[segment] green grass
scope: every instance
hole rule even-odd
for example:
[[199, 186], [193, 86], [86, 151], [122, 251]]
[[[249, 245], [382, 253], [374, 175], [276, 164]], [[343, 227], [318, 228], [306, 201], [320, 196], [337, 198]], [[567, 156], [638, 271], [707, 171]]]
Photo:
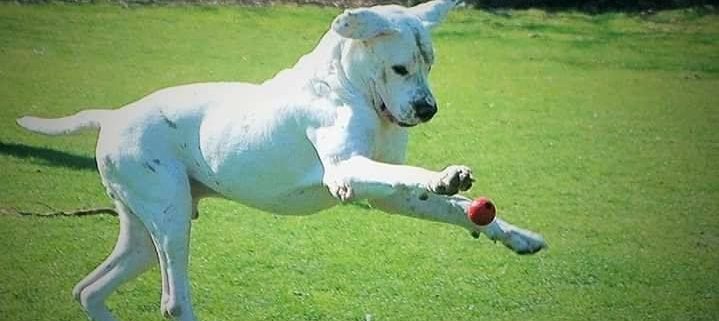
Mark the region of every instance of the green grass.
[[[355, 206], [343, 206], [308, 217], [277, 217], [222, 200], [205, 201], [193, 230], [191, 272], [195, 309], [200, 320], [363, 320], [368, 313], [376, 320], [719, 320], [719, 39], [719, 17], [688, 11], [661, 12], [646, 18], [622, 14], [587, 15], [518, 10], [502, 16], [469, 10], [456, 12], [433, 34], [438, 58], [431, 79], [442, 109], [433, 122], [413, 130], [409, 163], [435, 169], [457, 163], [474, 167], [479, 182], [469, 195], [490, 195], [506, 219], [542, 233], [552, 247], [538, 256], [520, 257], [485, 239], [475, 240], [458, 228], [389, 215]], [[25, 133], [13, 123], [22, 114], [57, 116], [96, 106], [117, 107], [162, 87], [198, 81], [260, 81], [289, 65], [312, 48], [338, 10], [307, 7], [246, 8], [242, 7], [136, 7], [48, 5], [22, 6], [0, 3], [0, 208], [33, 210], [64, 209], [109, 204], [93, 168], [94, 133], [54, 138]], [[111, 251], [117, 231], [116, 219], [103, 216], [80, 218], [33, 218], [0, 213], [0, 320], [84, 320], [84, 314], [69, 294], [73, 286]], [[159, 320], [159, 272], [155, 268], [110, 297], [110, 305], [121, 320]]]

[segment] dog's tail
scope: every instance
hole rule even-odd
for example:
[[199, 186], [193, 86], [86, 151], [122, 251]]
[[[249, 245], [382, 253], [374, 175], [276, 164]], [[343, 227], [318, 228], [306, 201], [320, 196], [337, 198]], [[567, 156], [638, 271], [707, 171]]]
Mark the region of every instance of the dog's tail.
[[53, 119], [42, 118], [29, 116], [22, 117], [16, 120], [17, 124], [24, 128], [34, 132], [49, 135], [55, 135], [70, 134], [86, 128], [100, 128], [103, 122], [113, 110], [99, 110], [91, 109], [78, 112], [71, 116]]

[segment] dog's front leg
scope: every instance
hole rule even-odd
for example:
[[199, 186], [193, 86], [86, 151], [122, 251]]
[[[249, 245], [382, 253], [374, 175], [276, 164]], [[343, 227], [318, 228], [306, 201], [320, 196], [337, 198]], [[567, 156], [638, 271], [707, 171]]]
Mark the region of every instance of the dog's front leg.
[[328, 187], [331, 194], [342, 201], [353, 199], [373, 199], [387, 197], [400, 192], [423, 198], [430, 193], [445, 195], [452, 195], [470, 188], [473, 181], [471, 170], [464, 166], [449, 166], [440, 172], [436, 172], [416, 167], [383, 163], [372, 160], [363, 156], [353, 156], [346, 160], [325, 164], [325, 174], [322, 182]]
[[370, 202], [373, 206], [386, 212], [461, 226], [474, 233], [479, 232], [486, 235], [491, 239], [498, 241], [517, 253], [522, 254], [533, 254], [546, 247], [543, 237], [535, 233], [517, 227], [497, 217], [492, 223], [484, 226], [479, 226], [469, 220], [466, 214], [471, 200], [463, 196], [457, 195], [452, 196], [430, 195], [420, 198], [408, 193], [401, 192], [393, 195], [378, 199], [371, 199]]

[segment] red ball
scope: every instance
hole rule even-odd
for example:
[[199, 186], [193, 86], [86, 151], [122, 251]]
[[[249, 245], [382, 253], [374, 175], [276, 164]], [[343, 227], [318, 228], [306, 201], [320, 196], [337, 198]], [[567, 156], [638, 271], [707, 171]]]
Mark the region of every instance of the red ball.
[[493, 221], [496, 215], [496, 209], [492, 201], [485, 197], [478, 197], [469, 206], [467, 214], [469, 219], [476, 224], [481, 226], [489, 224]]

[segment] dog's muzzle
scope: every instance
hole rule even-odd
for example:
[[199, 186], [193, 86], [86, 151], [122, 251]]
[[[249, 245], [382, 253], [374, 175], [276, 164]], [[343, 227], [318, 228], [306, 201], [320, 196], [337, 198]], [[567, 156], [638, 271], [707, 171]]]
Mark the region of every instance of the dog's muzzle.
[[412, 127], [416, 125], [417, 124], [408, 124], [400, 121], [392, 115], [393, 114], [389, 111], [384, 102], [381, 103], [381, 104], [379, 113], [386, 119], [391, 123], [397, 124], [398, 126], [403, 127]]
[[422, 99], [412, 103], [413, 108], [415, 112], [416, 117], [422, 121], [422, 122], [426, 122], [433, 118], [433, 117], [438, 111], [436, 103], [432, 100], [431, 102], [429, 99]]

